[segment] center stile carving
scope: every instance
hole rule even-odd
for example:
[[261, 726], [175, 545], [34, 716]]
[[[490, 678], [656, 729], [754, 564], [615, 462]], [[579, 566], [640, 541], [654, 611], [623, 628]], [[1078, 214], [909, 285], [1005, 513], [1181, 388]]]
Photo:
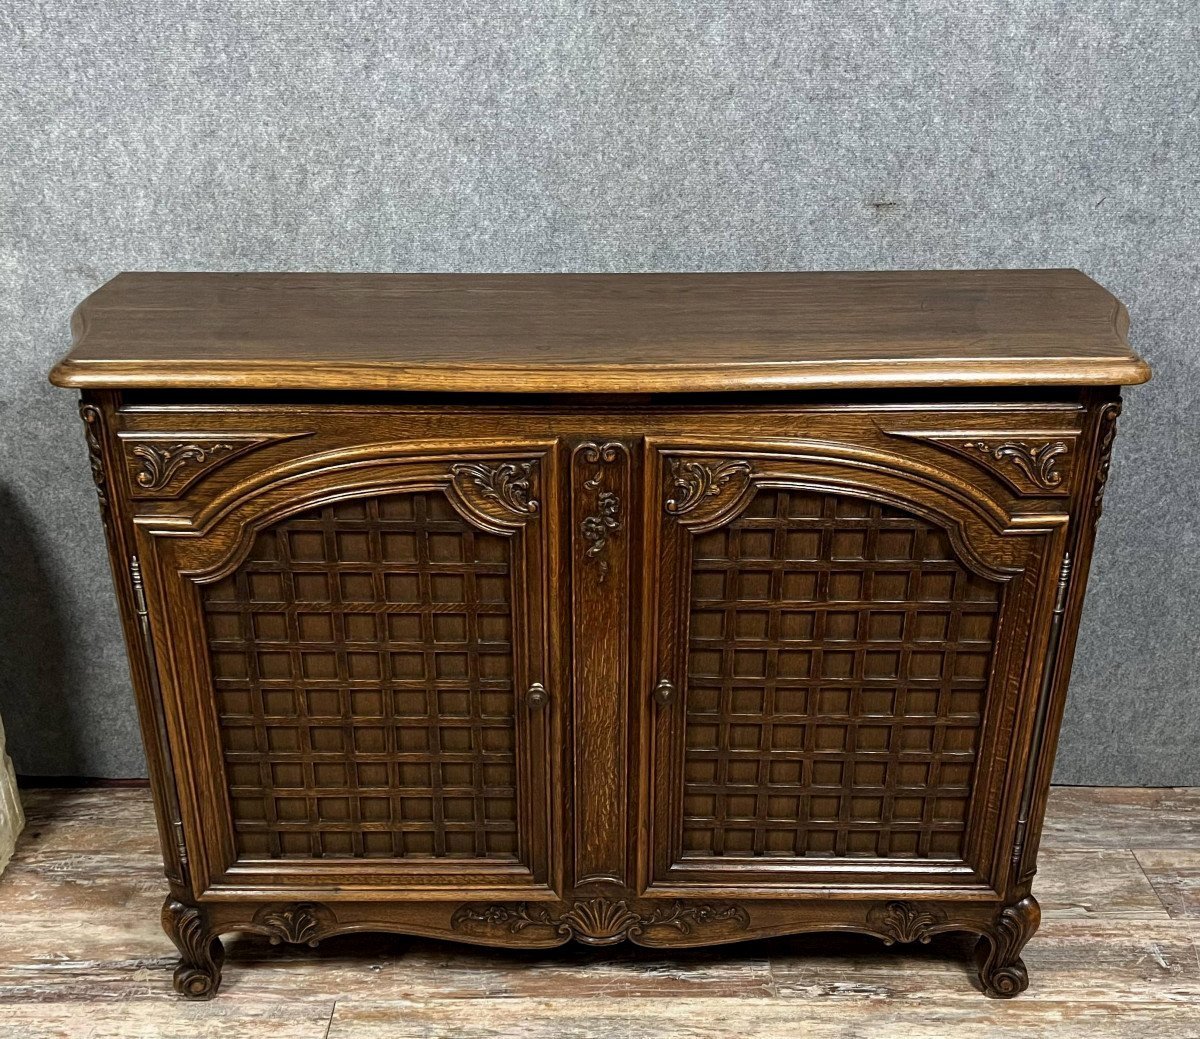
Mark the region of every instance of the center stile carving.
[[[580, 525], [580, 531], [588, 546], [585, 552], [585, 558], [598, 562], [599, 572], [598, 580], [603, 584], [609, 572], [609, 564], [606, 557], [610, 537], [617, 535], [621, 529], [621, 499], [615, 491], [604, 490], [597, 493], [595, 511], [583, 519]], [[621, 444], [609, 442], [602, 445], [588, 443], [581, 445], [580, 452], [585, 462], [598, 466], [597, 473], [583, 482], [585, 490], [598, 491], [603, 481], [604, 465], [617, 463], [623, 448]]]

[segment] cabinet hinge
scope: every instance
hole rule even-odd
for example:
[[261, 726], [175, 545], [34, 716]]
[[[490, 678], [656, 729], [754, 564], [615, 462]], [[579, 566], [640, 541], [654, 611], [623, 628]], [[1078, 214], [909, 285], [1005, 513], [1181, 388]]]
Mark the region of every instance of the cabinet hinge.
[[148, 617], [148, 612], [143, 583], [141, 575], [139, 560], [136, 555], [131, 557], [130, 564], [130, 573], [136, 613], [144, 622]]

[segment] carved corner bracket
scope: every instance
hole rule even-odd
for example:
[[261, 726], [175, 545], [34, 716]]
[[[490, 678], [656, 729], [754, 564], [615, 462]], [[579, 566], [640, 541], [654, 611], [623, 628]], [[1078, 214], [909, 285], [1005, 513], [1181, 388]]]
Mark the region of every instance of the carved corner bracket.
[[1021, 495], [1064, 495], [1068, 493], [1075, 438], [1074, 433], [1054, 436], [991, 434], [954, 435], [904, 432], [890, 435], [928, 442], [944, 448], [966, 459], [995, 476], [1012, 490]]
[[137, 435], [121, 434], [132, 497], [137, 498], [178, 498], [203, 476], [229, 462], [258, 448], [312, 434], [239, 434], [166, 436], [158, 434]]
[[664, 509], [667, 514], [680, 518], [687, 516], [687, 525], [696, 527], [713, 524], [747, 501], [753, 491], [752, 480], [754, 469], [749, 460], [737, 459], [670, 457], [669, 470]]
[[451, 486], [461, 504], [482, 520], [505, 527], [520, 526], [540, 512], [540, 504], [535, 495], [537, 462], [530, 461], [471, 462], [453, 463], [449, 470]]
[[467, 930], [475, 927], [501, 928], [515, 935], [529, 928], [545, 929], [564, 939], [573, 939], [592, 946], [603, 946], [640, 938], [655, 927], [672, 930], [681, 935], [690, 935], [697, 927], [725, 923], [744, 931], [749, 925], [749, 915], [744, 908], [731, 904], [676, 901], [644, 911], [626, 901], [601, 897], [575, 901], [566, 907], [524, 902], [512, 904], [463, 905], [451, 916], [451, 927], [457, 930]]

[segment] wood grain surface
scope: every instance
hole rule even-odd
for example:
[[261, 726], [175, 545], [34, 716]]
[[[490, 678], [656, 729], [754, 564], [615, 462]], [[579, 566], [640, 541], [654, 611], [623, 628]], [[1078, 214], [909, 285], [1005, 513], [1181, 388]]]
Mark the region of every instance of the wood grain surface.
[[505, 393], [694, 392], [772, 389], [1136, 384], [1149, 379], [1149, 368], [1126, 343], [1127, 314], [1117, 299], [1077, 270], [594, 275], [474, 275], [127, 273], [111, 280], [80, 305], [73, 319], [74, 347], [50, 376], [57, 385], [91, 389], [146, 388], [397, 390]]
[[157, 922], [162, 883], [150, 793], [136, 789], [26, 791], [29, 825], [0, 887], [0, 1018], [11, 1039], [174, 1037], [349, 1039], [421, 1037], [764, 1037], [937, 1036], [972, 1033], [1003, 1037], [1185, 1037], [1200, 1034], [1200, 924], [1195, 897], [1200, 845], [1200, 790], [1056, 789], [1052, 791], [1035, 893], [1043, 903], [1043, 923], [1023, 955], [1038, 983], [1013, 1002], [983, 1001], [970, 984], [969, 937], [953, 935], [886, 950], [874, 940], [852, 935], [812, 935], [711, 949], [664, 951], [627, 946], [593, 950], [573, 945], [550, 951], [504, 951], [382, 936], [346, 936], [323, 942], [318, 950], [277, 949], [250, 935], [227, 941], [231, 969], [219, 1000], [197, 1004], [178, 1001], [170, 986], [176, 955]]

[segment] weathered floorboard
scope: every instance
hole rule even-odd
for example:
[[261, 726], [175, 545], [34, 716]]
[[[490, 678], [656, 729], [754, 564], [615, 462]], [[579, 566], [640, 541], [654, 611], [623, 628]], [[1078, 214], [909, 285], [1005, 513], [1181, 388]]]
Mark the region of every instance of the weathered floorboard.
[[1200, 796], [1195, 788], [1135, 788], [1055, 787], [1051, 791], [1047, 815], [1041, 841], [1041, 848], [1099, 849], [1182, 848], [1200, 849]]
[[1170, 916], [1200, 920], [1200, 850], [1177, 850], [1143, 849], [1135, 852], [1138, 862]]

